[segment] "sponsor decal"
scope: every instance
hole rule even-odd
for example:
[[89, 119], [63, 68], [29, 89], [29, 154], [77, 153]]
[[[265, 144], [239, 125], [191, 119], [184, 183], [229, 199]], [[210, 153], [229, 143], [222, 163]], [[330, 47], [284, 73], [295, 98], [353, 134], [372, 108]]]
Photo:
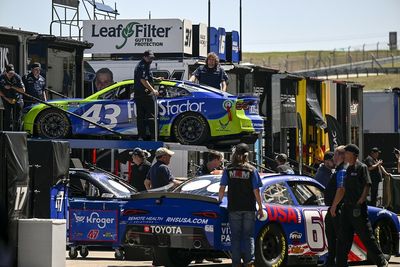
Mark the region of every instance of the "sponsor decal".
[[165, 234], [182, 234], [182, 231], [180, 227], [176, 226], [144, 226], [144, 227], [143, 231], [146, 233]]
[[298, 240], [302, 238], [302, 233], [295, 231], [293, 232], [291, 232], [289, 236], [290, 239]]
[[206, 224], [208, 223], [208, 219], [191, 218], [185, 217], [181, 218], [179, 217], [169, 217], [164, 221], [167, 223], [182, 223], [199, 224]]
[[221, 224], [221, 243], [224, 245], [230, 245], [231, 241], [231, 230], [228, 223], [224, 223], [226, 224]]
[[170, 101], [160, 101], [159, 104], [159, 115], [161, 116], [165, 116], [174, 115], [189, 111], [202, 113], [200, 112], [206, 111], [204, 110], [203, 110], [205, 102], [192, 102], [188, 100], [186, 102], [178, 104], [170, 104]]
[[115, 218], [101, 218], [98, 212], [93, 212], [88, 216], [80, 216], [75, 213], [73, 213], [74, 216], [77, 223], [81, 223], [96, 224], [98, 228], [103, 229], [108, 225], [106, 224], [114, 224]]
[[289, 245], [288, 253], [289, 255], [292, 254], [304, 254], [305, 250], [305, 246], [306, 247], [308, 246], [305, 244], [303, 245]]
[[88, 239], [94, 240], [97, 239], [99, 232], [99, 230], [97, 229], [91, 229], [87, 235]]
[[268, 217], [270, 221], [278, 221], [282, 223], [289, 223], [293, 222], [294, 223], [301, 223], [301, 215], [299, 210], [290, 207], [272, 206], [269, 205], [265, 208], [267, 208]]
[[208, 232], [214, 232], [214, 228], [213, 225], [205, 225], [205, 231]]

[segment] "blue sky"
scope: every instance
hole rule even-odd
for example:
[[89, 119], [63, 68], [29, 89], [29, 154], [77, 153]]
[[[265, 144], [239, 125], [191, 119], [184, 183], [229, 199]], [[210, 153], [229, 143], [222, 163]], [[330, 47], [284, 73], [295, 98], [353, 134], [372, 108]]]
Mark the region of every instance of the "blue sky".
[[[386, 47], [389, 31], [397, 31], [400, 39], [400, 0], [394, 0], [277, 0], [242, 0], [243, 12], [243, 51], [248, 52], [278, 51], [315, 50], [348, 49], [349, 45], [353, 48], [360, 47], [365, 43], [369, 47], [374, 47], [378, 41], [382, 49]], [[195, 23], [207, 23], [207, 8], [208, 0], [147, 0], [143, 1], [133, 0], [119, 0], [116, 7], [120, 13], [119, 19], [146, 19], [151, 11], [152, 18], [173, 18], [188, 19]], [[51, 7], [51, 0], [21, 0], [7, 1], [3, 0], [0, 9], [0, 26], [4, 26], [42, 33], [49, 33], [52, 12]], [[223, 27], [229, 30], [239, 30], [239, 0], [211, 0], [211, 26]], [[104, 0], [106, 4], [114, 6], [115, 0]], [[81, 7], [81, 18], [86, 18], [84, 11]]]

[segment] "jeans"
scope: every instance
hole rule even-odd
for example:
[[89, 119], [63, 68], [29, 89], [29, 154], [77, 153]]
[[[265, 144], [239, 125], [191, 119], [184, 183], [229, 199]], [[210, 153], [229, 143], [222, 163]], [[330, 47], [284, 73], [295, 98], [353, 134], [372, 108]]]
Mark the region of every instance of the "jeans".
[[243, 253], [243, 259], [245, 264], [247, 264], [254, 261], [255, 257], [254, 256], [254, 238], [255, 216], [255, 211], [230, 211], [229, 214], [229, 224], [231, 232], [231, 240], [232, 262], [233, 266], [241, 265], [241, 257]]

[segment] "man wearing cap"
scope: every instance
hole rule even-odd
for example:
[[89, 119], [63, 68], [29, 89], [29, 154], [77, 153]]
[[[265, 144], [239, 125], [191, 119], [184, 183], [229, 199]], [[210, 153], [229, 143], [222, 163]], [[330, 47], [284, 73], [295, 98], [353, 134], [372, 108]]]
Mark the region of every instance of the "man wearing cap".
[[378, 147], [373, 147], [370, 152], [369, 156], [365, 158], [364, 162], [368, 167], [369, 172], [371, 179], [372, 184], [371, 187], [371, 199], [369, 205], [374, 206], [376, 206], [377, 202], [377, 199], [379, 183], [382, 182], [382, 173], [386, 174], [384, 175], [389, 175], [386, 171], [382, 165], [383, 161], [378, 159], [381, 152]]
[[25, 88], [21, 78], [15, 71], [14, 67], [11, 63], [5, 66], [5, 71], [0, 76], [0, 97], [2, 97], [5, 110], [4, 111], [3, 130], [8, 131], [16, 131], [20, 129], [21, 121], [21, 112], [23, 104], [23, 100], [21, 94], [25, 92]]
[[368, 218], [368, 213], [366, 199], [370, 189], [371, 181], [367, 166], [358, 160], [359, 148], [353, 144], [345, 145], [345, 162], [349, 165], [346, 171], [346, 175], [344, 179], [344, 186], [345, 190], [343, 200], [343, 206], [341, 210], [340, 221], [340, 225], [337, 249], [337, 266], [348, 266], [347, 261], [347, 256], [351, 248], [353, 242], [354, 232], [358, 235], [365, 246], [367, 250], [368, 257], [378, 266], [389, 266], [374, 236], [371, 224]]
[[326, 187], [330, 179], [332, 174], [332, 170], [334, 169], [335, 165], [333, 160], [334, 156], [333, 152], [329, 151], [324, 154], [324, 159], [323, 157], [324, 162], [320, 164], [320, 165], [317, 170], [316, 174], [314, 178], [316, 180], [320, 183], [325, 187]]
[[250, 151], [248, 146], [243, 143], [239, 143], [235, 148], [232, 155], [231, 163], [224, 170], [221, 179], [218, 197], [221, 202], [225, 194], [226, 185], [228, 188], [228, 194], [227, 192], [229, 219], [229, 224], [231, 231], [231, 240], [232, 266], [236, 267], [241, 265], [242, 254], [245, 266], [254, 266], [254, 231], [256, 215], [256, 202], [258, 205], [257, 215], [263, 218], [263, 211], [259, 187], [263, 186], [258, 172], [249, 162], [248, 156]]
[[277, 166], [276, 170], [278, 173], [285, 174], [294, 174], [294, 172], [292, 168], [290, 166], [287, 161], [287, 155], [283, 153], [279, 153], [275, 158], [275, 162], [276, 160]]
[[155, 155], [156, 159], [156, 163], [152, 165], [144, 182], [144, 184], [147, 190], [162, 187], [171, 183], [175, 183], [173, 175], [172, 175], [168, 166], [171, 158], [174, 152], [164, 147], [162, 147], [157, 149]]
[[[41, 64], [36, 62], [32, 64], [31, 65], [31, 72], [23, 77], [23, 82], [26, 87], [26, 93], [34, 97], [44, 101], [47, 101], [47, 99], [45, 91], [46, 82], [44, 77], [40, 75], [41, 68]], [[36, 101], [30, 97], [24, 96], [24, 107], [26, 107], [36, 103]]]
[[155, 79], [150, 69], [150, 66], [155, 56], [153, 52], [149, 50], [144, 52], [142, 60], [137, 64], [134, 70], [134, 97], [136, 105], [137, 116], [137, 120], [138, 136], [139, 140], [149, 140], [146, 133], [147, 129], [149, 129], [151, 135], [150, 139], [154, 139], [155, 133], [154, 125], [154, 121], [151, 121], [155, 118], [154, 101], [153, 96], [157, 96], [159, 94], [157, 90], [151, 85]]
[[133, 164], [131, 173], [131, 177], [130, 182], [132, 186], [136, 188], [139, 192], [141, 191], [145, 191], [146, 189], [144, 182], [146, 178], [151, 167], [151, 163], [146, 159], [150, 156], [150, 153], [145, 150], [143, 150], [139, 148], [135, 148], [132, 152], [129, 153], [132, 157]]

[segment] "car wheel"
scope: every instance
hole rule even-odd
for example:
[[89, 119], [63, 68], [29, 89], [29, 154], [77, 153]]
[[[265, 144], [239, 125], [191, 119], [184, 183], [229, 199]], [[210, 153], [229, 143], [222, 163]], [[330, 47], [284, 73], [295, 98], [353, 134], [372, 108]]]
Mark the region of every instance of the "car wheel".
[[208, 123], [204, 117], [197, 113], [187, 112], [188, 113], [181, 114], [176, 120], [173, 125], [172, 129], [174, 137], [182, 144], [195, 145], [200, 144], [204, 144], [210, 136], [210, 132]]
[[190, 264], [193, 259], [191, 255], [188, 250], [171, 248], [154, 248], [154, 254], [155, 262], [160, 265], [163, 265], [167, 267], [186, 267]]
[[378, 243], [387, 261], [389, 261], [391, 257], [392, 251], [392, 247], [394, 243], [394, 240], [391, 228], [389, 224], [387, 222], [383, 221], [379, 221], [376, 225], [374, 231], [375, 236]]
[[72, 259], [76, 259], [78, 255], [78, 252], [76, 248], [74, 247], [70, 247], [70, 249], [68, 253], [71, 260]]
[[274, 224], [266, 225], [261, 231], [256, 241], [256, 256], [255, 254], [256, 262], [256, 266], [276, 267], [285, 265], [287, 260], [287, 244], [285, 236], [279, 226]]
[[69, 120], [66, 115], [62, 112], [58, 110], [52, 109], [47, 109], [40, 113], [36, 122], [36, 127], [37, 133], [40, 137], [51, 138], [66, 138], [70, 134], [71, 126]]
[[81, 257], [84, 258], [86, 258], [88, 256], [89, 252], [88, 248], [86, 246], [82, 246], [79, 252]]

